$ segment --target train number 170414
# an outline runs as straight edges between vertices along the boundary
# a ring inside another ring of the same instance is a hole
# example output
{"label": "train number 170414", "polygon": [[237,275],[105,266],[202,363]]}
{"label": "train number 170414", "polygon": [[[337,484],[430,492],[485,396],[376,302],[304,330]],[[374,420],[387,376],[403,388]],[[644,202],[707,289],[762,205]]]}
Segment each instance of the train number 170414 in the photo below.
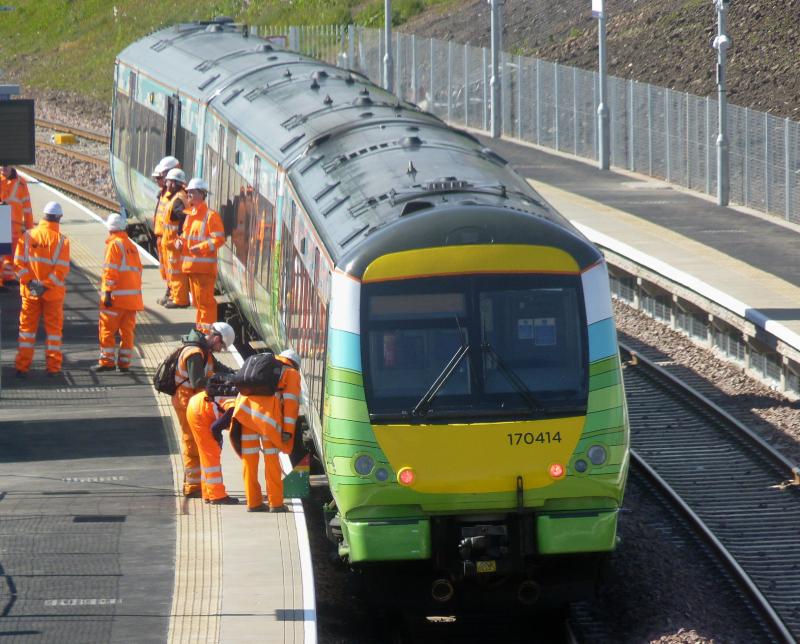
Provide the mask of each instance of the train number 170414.
{"label": "train number 170414", "polygon": [[521,432],[517,433],[510,433],[506,435],[511,446],[542,444],[559,443],[562,441],[559,431],[552,434],[549,432],[541,432],[537,433],[529,432]]}

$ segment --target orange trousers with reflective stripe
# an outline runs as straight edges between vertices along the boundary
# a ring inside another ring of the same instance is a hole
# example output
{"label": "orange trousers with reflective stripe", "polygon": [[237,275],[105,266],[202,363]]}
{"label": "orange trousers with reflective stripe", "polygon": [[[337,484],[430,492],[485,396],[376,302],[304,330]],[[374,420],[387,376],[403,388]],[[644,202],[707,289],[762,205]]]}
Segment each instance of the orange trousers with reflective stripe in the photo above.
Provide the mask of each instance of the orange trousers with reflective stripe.
{"label": "orange trousers with reflective stripe", "polygon": [[212,500],[222,499],[228,495],[224,485],[221,464],[221,448],[214,438],[210,427],[218,417],[214,412],[213,402],[207,402],[205,392],[201,392],[192,397],[186,411],[186,416],[197,446],[201,468],[202,498]]}
{"label": "orange trousers with reflective stripe", "polygon": [[176,393],[172,399],[174,408],[178,417],[181,430],[181,449],[184,468],[184,479],[183,490],[185,496],[201,490],[201,468],[197,445],[186,415],[186,406],[181,400],[180,393]]}
{"label": "orange trousers with reflective stripe", "polygon": [[196,328],[203,332],[207,332],[212,324],[217,321],[217,304],[214,294],[214,290],[216,278],[216,273],[190,273],[186,274],[189,281],[189,288],[197,311],[196,316]]}
{"label": "orange trousers with reflective stripe", "polygon": [[19,346],[15,362],[16,370],[24,372],[28,371],[32,363],[36,335],[40,319],[44,316],[44,325],[46,333],[45,351],[46,361],[46,368],[48,372],[57,372],[61,370],[63,358],[62,351],[63,307],[64,298],[47,301],[41,298],[34,298],[22,296],[19,324]]}
{"label": "orange trousers with reflective stripe", "polygon": [[[263,503],[262,489],[259,483],[259,463],[262,443],[265,450],[274,450],[273,444],[265,439],[246,440],[243,436],[248,434],[248,429],[243,427],[242,449],[243,479],[248,508],[256,508]],[[265,481],[269,505],[273,508],[284,504],[282,472],[278,452],[274,453],[263,453],[264,459]]]}
{"label": "orange trousers with reflective stripe", "polygon": [[121,338],[118,355],[116,362],[120,367],[129,367],[132,359],[135,335],[136,317],[136,311],[117,308],[118,307],[106,308],[101,307],[99,317],[100,364],[113,367],[115,365],[116,341],[115,337],[118,331]]}

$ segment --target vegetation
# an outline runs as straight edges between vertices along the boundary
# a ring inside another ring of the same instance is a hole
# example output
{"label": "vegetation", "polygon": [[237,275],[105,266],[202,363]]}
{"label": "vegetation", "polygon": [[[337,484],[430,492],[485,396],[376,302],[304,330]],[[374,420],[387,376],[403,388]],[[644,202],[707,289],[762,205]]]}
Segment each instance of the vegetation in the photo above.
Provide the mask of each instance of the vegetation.
{"label": "vegetation", "polygon": [[[63,89],[110,102],[114,59],[117,53],[139,38],[166,25],[227,15],[252,25],[290,25],[347,24],[352,22],[368,26],[383,25],[383,0],[360,1],[356,0],[174,0],[156,3],[131,0],[15,0],[16,11],[0,13],[0,60],[5,73],[24,86],[45,89]],[[433,5],[452,3],[456,0],[392,0],[392,23],[398,25]]]}

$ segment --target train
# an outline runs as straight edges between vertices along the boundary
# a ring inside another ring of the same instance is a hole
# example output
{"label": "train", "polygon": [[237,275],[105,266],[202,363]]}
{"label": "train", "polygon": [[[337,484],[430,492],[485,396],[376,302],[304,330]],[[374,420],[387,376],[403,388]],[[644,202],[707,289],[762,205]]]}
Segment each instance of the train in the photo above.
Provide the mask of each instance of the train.
{"label": "train", "polygon": [[222,214],[227,241],[220,251],[218,285],[231,304],[229,315],[269,349],[293,348],[302,358],[305,434],[327,477],[331,501],[324,506],[326,529],[338,556],[352,568],[385,580],[387,571],[409,570],[431,602],[455,606],[460,597],[504,593],[525,606],[592,584],[617,542],[617,527],[629,465],[629,427],[607,269],[603,255],[500,157],[477,139],[372,83],[363,75],[282,48],[275,38],[260,38],[227,17],[163,28],[126,47],[116,58],[110,164],[114,186],[135,234],[148,228],[158,191],[149,174],[163,155],[178,156],[188,176],[204,177],[210,185],[209,205]]}

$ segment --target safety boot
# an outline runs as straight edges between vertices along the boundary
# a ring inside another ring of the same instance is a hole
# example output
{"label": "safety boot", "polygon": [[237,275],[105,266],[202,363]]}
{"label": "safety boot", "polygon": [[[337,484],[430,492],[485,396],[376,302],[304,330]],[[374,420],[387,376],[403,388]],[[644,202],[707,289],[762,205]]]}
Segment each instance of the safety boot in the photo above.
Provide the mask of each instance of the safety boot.
{"label": "safety boot", "polygon": [[260,506],[257,506],[253,508],[248,507],[246,512],[269,512],[269,509],[267,505],[262,503]]}
{"label": "safety boot", "polygon": [[239,505],[239,499],[228,496],[226,496],[219,499],[213,499],[208,502],[212,505]]}

